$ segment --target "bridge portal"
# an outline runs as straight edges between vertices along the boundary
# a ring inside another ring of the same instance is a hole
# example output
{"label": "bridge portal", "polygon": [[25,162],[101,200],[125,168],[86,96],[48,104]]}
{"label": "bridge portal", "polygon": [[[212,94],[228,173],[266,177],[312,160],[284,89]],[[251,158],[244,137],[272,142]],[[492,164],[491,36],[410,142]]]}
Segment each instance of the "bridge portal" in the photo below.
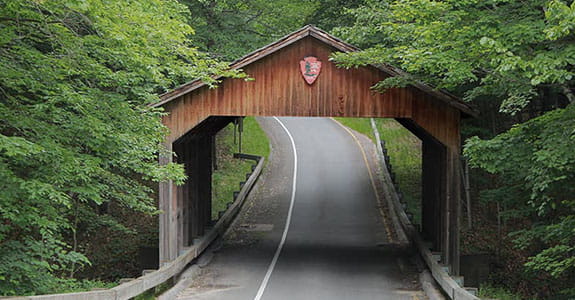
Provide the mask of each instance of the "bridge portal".
{"label": "bridge portal", "polygon": [[167,114],[162,121],[171,131],[165,142],[166,147],[176,153],[177,157],[160,157],[160,163],[176,161],[184,164],[189,179],[182,187],[166,181],[160,185],[159,204],[163,212],[160,216],[160,265],[175,259],[182,250],[192,244],[195,238],[201,236],[209,224],[211,193],[211,168],[213,135],[236,117],[251,116],[373,117],[394,118],[422,140],[423,162],[422,233],[435,250],[442,253],[442,262],[450,267],[453,274],[459,274],[459,231],[461,182],[460,173],[460,123],[462,118],[476,115],[474,110],[455,96],[435,89],[423,83],[418,83],[402,88],[392,88],[383,93],[374,92],[371,87],[383,79],[404,74],[400,69],[385,65],[373,65],[348,69],[338,68],[329,58],[333,52],[352,52],[358,49],[312,26],[307,26],[234,62],[230,68],[242,70],[254,80],[222,78],[218,88],[211,88],[200,81],[193,81],[163,95],[155,107],[163,107]]}

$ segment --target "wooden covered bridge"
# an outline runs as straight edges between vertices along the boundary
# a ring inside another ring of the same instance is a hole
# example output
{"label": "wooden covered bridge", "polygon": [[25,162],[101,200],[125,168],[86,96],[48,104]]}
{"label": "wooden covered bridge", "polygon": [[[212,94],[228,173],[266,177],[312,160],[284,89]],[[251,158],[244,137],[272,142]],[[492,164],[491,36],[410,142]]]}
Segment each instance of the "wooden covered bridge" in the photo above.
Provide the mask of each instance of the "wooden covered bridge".
{"label": "wooden covered bridge", "polygon": [[388,66],[369,66],[350,69],[339,68],[328,59],[333,52],[352,52],[358,49],[312,26],[307,26],[273,43],[260,49],[233,63],[232,68],[243,69],[254,81],[224,78],[218,88],[212,89],[199,81],[190,82],[162,96],[162,100],[154,106],[165,108],[167,114],[162,121],[171,131],[165,142],[166,147],[176,153],[176,157],[160,157],[161,164],[175,160],[184,164],[189,179],[181,187],[169,182],[160,184],[159,205],[163,212],[160,217],[160,264],[174,260],[182,250],[191,245],[195,238],[203,235],[211,220],[211,181],[214,135],[235,118],[245,116],[293,116],[394,118],[422,140],[423,160],[422,235],[433,244],[433,250],[442,252],[442,262],[450,267],[453,274],[459,273],[460,173],[460,122],[463,117],[474,115],[474,111],[457,97],[436,90],[422,83],[402,88],[389,89],[384,93],[374,92],[371,88],[374,84],[388,77],[401,75],[401,70]]}

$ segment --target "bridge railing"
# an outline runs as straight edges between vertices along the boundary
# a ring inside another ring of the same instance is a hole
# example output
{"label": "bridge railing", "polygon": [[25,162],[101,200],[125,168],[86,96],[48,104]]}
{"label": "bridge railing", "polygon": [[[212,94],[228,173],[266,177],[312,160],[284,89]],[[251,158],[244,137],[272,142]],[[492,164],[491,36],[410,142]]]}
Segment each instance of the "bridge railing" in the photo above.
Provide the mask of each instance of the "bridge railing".
{"label": "bridge railing", "polygon": [[226,231],[243,204],[248,194],[262,171],[264,163],[264,158],[262,157],[244,154],[235,154],[234,157],[245,159],[249,159],[257,161],[256,167],[243,185],[235,200],[210,230],[193,245],[186,249],[185,252],[174,260],[154,271],[130,281],[119,285],[113,288],[107,289],[83,292],[16,297],[0,297],[0,299],[21,300],[27,299],[32,300],[123,300],[132,298],[138,296],[178,275],[212,243],[215,239]]}

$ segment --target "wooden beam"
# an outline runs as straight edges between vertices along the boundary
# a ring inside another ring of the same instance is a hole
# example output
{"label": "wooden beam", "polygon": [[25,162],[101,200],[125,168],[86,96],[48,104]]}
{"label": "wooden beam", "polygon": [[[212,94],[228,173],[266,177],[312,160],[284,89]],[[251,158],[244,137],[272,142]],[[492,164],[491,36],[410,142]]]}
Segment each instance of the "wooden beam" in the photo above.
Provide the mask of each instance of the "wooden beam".
{"label": "wooden beam", "polygon": [[[181,229],[182,243],[180,246],[180,250],[184,247],[189,246],[191,241],[190,238],[189,224],[190,214],[189,208],[190,202],[190,185],[187,179],[185,183],[182,187],[183,191],[182,196],[181,206],[180,210],[182,211],[182,225]],[[192,167],[191,162],[191,149],[187,143],[184,149],[184,165],[186,176],[190,177],[190,171]]]}
{"label": "wooden beam", "polygon": [[176,144],[181,143],[185,143],[189,141],[196,140],[205,136],[213,136],[222,129],[230,123],[238,118],[234,116],[210,116],[199,123],[175,141]]}
{"label": "wooden beam", "polygon": [[[184,213],[183,209],[185,200],[184,196],[186,187],[186,184],[176,187],[176,214],[177,230],[176,228],[177,244],[177,252],[179,253],[182,248],[184,235],[184,230],[183,226],[184,218]],[[178,145],[174,145],[174,151],[176,154],[176,162],[185,166],[186,162],[186,149],[185,145],[180,144]]]}
{"label": "wooden beam", "polygon": [[448,243],[449,251],[449,259],[452,275],[457,276],[460,272],[460,230],[461,226],[460,222],[461,208],[461,186],[460,165],[461,161],[459,151],[448,150],[448,156],[450,169],[449,172],[451,172],[449,185],[450,191],[449,205],[448,209],[450,218],[449,219],[449,245]]}
{"label": "wooden beam", "polygon": [[[159,188],[159,208],[162,212],[159,216],[159,254],[160,266],[174,259],[175,257],[175,246],[174,232],[170,230],[171,226],[171,222],[174,218],[172,208],[173,181],[170,181],[160,183]],[[163,155],[159,157],[159,162],[162,166],[172,162],[172,156],[171,155]],[[165,146],[168,151],[172,151],[172,144],[170,143]]]}
{"label": "wooden beam", "polygon": [[442,183],[442,187],[446,193],[441,202],[441,239],[441,248],[442,260],[447,266],[451,267],[452,260],[451,247],[451,229],[450,229],[452,217],[451,204],[453,196],[452,190],[450,187],[452,180],[453,174],[452,169],[453,171],[452,161],[449,159],[451,154],[449,150],[447,150],[446,159],[443,164],[445,167],[443,171],[445,179]]}

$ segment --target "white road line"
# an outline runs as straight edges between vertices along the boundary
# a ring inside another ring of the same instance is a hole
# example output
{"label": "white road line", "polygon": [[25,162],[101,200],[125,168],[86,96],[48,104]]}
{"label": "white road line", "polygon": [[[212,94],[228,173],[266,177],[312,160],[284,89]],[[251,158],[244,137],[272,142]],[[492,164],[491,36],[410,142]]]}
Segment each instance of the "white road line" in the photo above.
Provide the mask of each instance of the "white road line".
{"label": "white road line", "polygon": [[282,237],[274,256],[268,268],[264,278],[254,299],[255,300],[260,300],[262,297],[266,287],[280,255],[286,240],[290,225],[295,198],[296,189],[297,167],[298,163],[296,147],[294,140],[291,134],[285,125],[276,117],[274,118],[281,126],[287,134],[291,142],[294,158],[294,171],[293,178],[291,199],[285,226]]}

